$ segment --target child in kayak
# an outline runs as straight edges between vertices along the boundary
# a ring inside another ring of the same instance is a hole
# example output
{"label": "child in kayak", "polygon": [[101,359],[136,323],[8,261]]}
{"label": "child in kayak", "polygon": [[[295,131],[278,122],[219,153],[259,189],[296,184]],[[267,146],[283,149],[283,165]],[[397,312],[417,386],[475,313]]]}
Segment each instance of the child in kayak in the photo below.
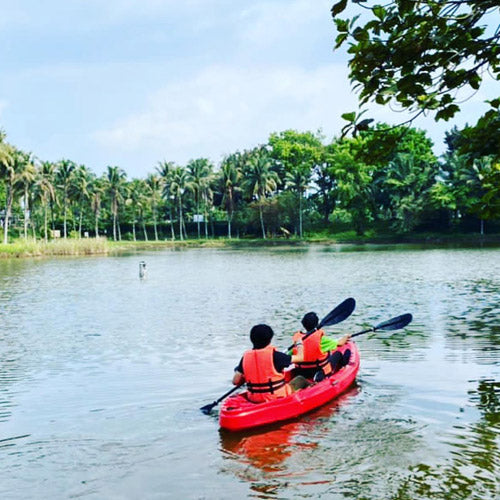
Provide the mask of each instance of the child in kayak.
{"label": "child in kayak", "polygon": [[253,348],[245,352],[235,370],[232,384],[239,385],[246,382],[249,400],[256,403],[268,401],[287,396],[297,390],[310,385],[304,377],[295,377],[289,384],[285,380],[284,369],[288,367],[293,363],[297,363],[303,361],[303,347],[300,339],[296,345],[296,354],[290,355],[279,351],[270,343],[274,333],[270,326],[263,324],[253,326],[250,333],[250,338]]}
{"label": "child in kayak", "polygon": [[319,319],[316,313],[310,312],[305,314],[302,320],[302,324],[306,332],[297,331],[293,336],[294,346],[298,342],[303,344],[303,360],[296,363],[296,368],[294,374],[301,375],[307,378],[312,378],[316,381],[319,381],[325,377],[337,371],[344,366],[348,364],[350,356],[350,350],[346,349],[343,355],[340,351],[336,351],[337,348],[346,344],[351,339],[349,334],[343,336],[337,342],[333,339],[326,337],[324,331],[318,328]]}

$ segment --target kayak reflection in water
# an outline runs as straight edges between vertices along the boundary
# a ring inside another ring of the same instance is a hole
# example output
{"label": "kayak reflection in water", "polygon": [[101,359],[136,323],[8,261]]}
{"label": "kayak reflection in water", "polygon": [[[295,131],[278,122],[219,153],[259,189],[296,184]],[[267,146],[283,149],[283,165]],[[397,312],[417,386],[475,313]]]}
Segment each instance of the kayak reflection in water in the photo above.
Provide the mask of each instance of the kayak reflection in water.
{"label": "kayak reflection in water", "polygon": [[[227,432],[223,430],[220,434],[221,442],[221,448],[226,452],[230,453],[230,457],[242,463],[249,463],[253,466],[267,472],[279,472],[285,470],[282,464],[287,458],[291,457],[293,453],[298,451],[298,447],[303,445],[293,441],[294,435],[298,433],[303,426],[300,422],[292,422],[276,428],[256,431],[249,431],[242,433]],[[307,448],[312,447],[308,443]],[[248,474],[247,469],[243,473]],[[315,448],[318,443],[314,443]]]}
{"label": "kayak reflection in water", "polygon": [[[334,403],[322,407],[309,414],[308,418],[282,424],[272,424],[260,429],[237,432],[229,432],[223,429],[220,430],[220,440],[221,450],[226,453],[226,457],[243,465],[239,472],[243,479],[247,480],[254,474],[246,467],[249,464],[268,473],[282,473],[286,471],[290,472],[290,467],[283,463],[294,455],[299,458],[294,463],[303,463],[309,455],[310,450],[318,448],[321,442],[324,442],[325,436],[331,436],[332,429],[337,424],[333,417],[340,407],[344,406],[352,398],[358,395],[361,387],[355,385],[336,399]],[[300,475],[300,471],[294,470],[294,475]]]}
{"label": "kayak reflection in water", "polygon": [[274,332],[270,326],[263,324],[252,326],[250,333],[250,339],[254,348],[246,351],[235,369],[233,384],[240,385],[246,381],[248,400],[257,403],[269,401],[290,395],[295,391],[308,386],[309,382],[302,376],[295,377],[290,383],[286,383],[284,370],[291,365],[303,361],[303,348],[301,340],[296,345],[296,353],[291,355],[278,351],[271,343]]}
{"label": "kayak reflection in water", "polygon": [[291,354],[295,353],[298,345],[302,345],[303,357],[303,361],[297,361],[293,374],[320,381],[325,377],[337,371],[348,364],[351,353],[347,348],[343,354],[335,349],[344,345],[349,341],[351,336],[348,334],[343,336],[337,341],[326,336],[323,329],[318,329],[319,318],[315,312],[310,312],[305,314],[302,320],[302,324],[306,332],[298,331],[293,335],[294,347]]}

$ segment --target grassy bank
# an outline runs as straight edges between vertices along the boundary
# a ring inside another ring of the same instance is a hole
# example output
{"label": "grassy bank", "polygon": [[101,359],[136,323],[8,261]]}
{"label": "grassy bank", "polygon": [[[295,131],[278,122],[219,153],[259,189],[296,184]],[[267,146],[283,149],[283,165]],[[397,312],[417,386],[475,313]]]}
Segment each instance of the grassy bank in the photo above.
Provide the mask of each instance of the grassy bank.
{"label": "grassy bank", "polygon": [[102,238],[96,239],[88,238],[82,239],[52,240],[48,242],[19,239],[6,245],[0,243],[0,258],[55,256],[102,255],[131,251],[151,250],[166,248],[187,248],[200,247],[207,248],[240,247],[302,246],[309,244],[323,244],[327,245],[338,244],[425,244],[431,245],[450,244],[478,245],[483,243],[500,244],[500,234],[483,235],[475,234],[451,234],[429,233],[408,234],[402,235],[368,233],[362,236],[358,236],[353,232],[331,234],[323,233],[309,233],[304,239],[293,237],[288,239],[278,238],[229,239],[225,238],[211,239],[192,239],[181,241],[164,240],[160,241],[126,241],[114,242]]}
{"label": "grassy bank", "polygon": [[53,240],[48,242],[19,239],[11,243],[5,244],[0,244],[0,257],[32,257],[45,256],[68,255],[82,255],[107,254],[110,250],[110,246],[105,239],[69,239]]}

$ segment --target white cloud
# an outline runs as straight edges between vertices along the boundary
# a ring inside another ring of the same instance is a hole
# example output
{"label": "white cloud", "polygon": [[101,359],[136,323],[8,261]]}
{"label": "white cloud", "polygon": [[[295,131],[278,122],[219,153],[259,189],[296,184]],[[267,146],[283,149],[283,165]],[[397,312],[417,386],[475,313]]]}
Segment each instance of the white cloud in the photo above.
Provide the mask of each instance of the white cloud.
{"label": "white cloud", "polygon": [[345,83],[347,79],[346,68],[340,65],[329,65],[310,72],[296,67],[278,68],[264,68],[254,70],[222,66],[207,68],[191,79],[168,84],[150,98],[148,108],[139,113],[125,117],[110,128],[96,132],[93,137],[104,148],[136,152],[146,149],[157,153],[158,157],[184,162],[191,158],[207,156],[217,161],[221,155],[254,146],[267,140],[269,133],[290,128],[315,131],[320,128],[329,136],[339,132],[341,126],[340,113],[354,108],[356,100]]}

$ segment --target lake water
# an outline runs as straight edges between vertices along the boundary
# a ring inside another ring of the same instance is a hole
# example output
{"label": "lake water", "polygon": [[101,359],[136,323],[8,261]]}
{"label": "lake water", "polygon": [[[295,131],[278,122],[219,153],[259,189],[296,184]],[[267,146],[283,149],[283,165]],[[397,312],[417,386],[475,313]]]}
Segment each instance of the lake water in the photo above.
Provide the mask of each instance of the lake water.
{"label": "lake water", "polygon": [[[170,250],[105,257],[0,261],[0,498],[11,499],[222,499],[253,498],[292,499],[302,498],[353,499],[499,499],[500,495],[500,248],[439,249],[313,246],[296,248]],[[361,363],[356,385],[342,398],[302,418],[282,425],[242,434],[223,433],[218,427],[217,411],[208,417],[198,410],[229,390],[232,373],[243,351],[249,347],[248,334],[253,323],[267,322],[275,329],[275,345],[285,349],[303,314],[314,309],[320,317],[351,295],[358,303],[353,316],[326,331],[334,337],[360,330],[409,311],[415,320],[403,331],[358,336]],[[139,280],[139,261],[147,261],[147,278]]]}

